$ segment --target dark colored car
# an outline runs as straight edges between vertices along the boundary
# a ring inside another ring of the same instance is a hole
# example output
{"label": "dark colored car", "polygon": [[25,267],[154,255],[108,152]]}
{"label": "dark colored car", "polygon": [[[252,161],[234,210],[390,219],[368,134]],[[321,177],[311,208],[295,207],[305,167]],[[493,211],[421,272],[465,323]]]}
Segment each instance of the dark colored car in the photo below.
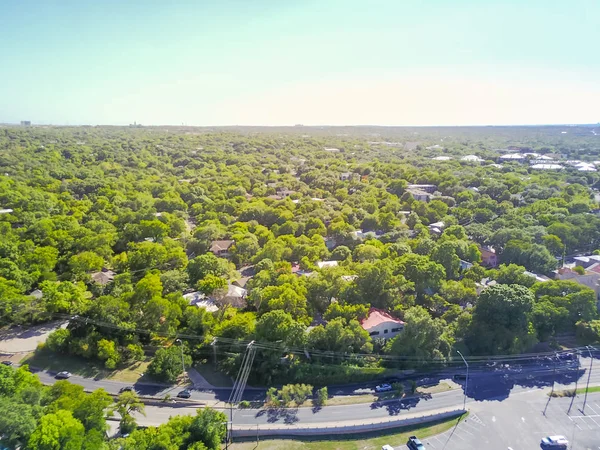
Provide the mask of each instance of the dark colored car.
{"label": "dark colored car", "polygon": [[177,394],[178,399],[179,398],[183,398],[187,399],[191,397],[191,392],[189,389],[185,389],[181,391]]}
{"label": "dark colored car", "polygon": [[9,360],[5,360],[1,362],[3,365],[12,366],[13,364],[13,362]]}
{"label": "dark colored car", "polygon": [[419,439],[415,436],[410,436],[406,444],[409,449],[414,450],[425,450],[425,448]]}
{"label": "dark colored car", "polygon": [[125,386],[119,390],[119,393],[128,392],[136,392],[134,387],[132,386]]}
{"label": "dark colored car", "polygon": [[453,380],[456,381],[462,381],[466,380],[466,375],[464,374],[457,374],[453,375]]}

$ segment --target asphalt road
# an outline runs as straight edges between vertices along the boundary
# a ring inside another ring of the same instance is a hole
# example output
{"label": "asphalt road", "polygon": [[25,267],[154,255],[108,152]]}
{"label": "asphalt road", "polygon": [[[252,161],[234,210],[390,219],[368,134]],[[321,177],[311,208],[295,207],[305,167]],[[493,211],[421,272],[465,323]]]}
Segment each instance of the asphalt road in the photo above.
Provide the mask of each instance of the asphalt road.
{"label": "asphalt road", "polygon": [[[571,405],[571,398],[554,398],[548,404],[548,397],[537,391],[522,393],[502,402],[487,401],[470,404],[471,413],[467,419],[458,422],[456,426],[442,434],[422,440],[427,450],[457,450],[485,448],[487,450],[514,450],[541,449],[540,442],[542,438],[551,435],[564,435],[569,441],[571,450],[600,450],[600,394],[589,394],[584,415],[581,411],[583,404],[583,396],[576,397]],[[389,442],[397,450],[408,450],[405,444]]]}
{"label": "asphalt road", "polygon": [[[565,386],[574,385],[576,380],[581,387],[587,380],[587,375],[590,362],[590,358],[580,358],[580,366],[564,363],[554,368],[553,364],[543,363],[528,365],[511,365],[507,367],[503,365],[489,368],[478,368],[470,370],[468,384],[465,379],[456,380],[465,388],[466,383],[468,397],[475,400],[498,399],[507,398],[516,385],[530,388],[551,386],[553,379],[558,384]],[[131,384],[103,379],[92,379],[74,375],[68,380],[89,390],[101,388],[112,394],[117,394],[121,388]],[[174,396],[180,391],[181,387],[137,383],[133,385],[140,395],[162,398],[167,394]],[[212,389],[192,389],[192,399],[200,401],[227,401],[231,392],[230,388],[214,388]],[[411,376],[410,379],[417,379],[419,386],[435,385],[440,381],[458,374],[466,378],[466,372],[462,367],[423,376]],[[329,395],[351,395],[374,391],[375,382],[364,385],[334,386],[329,388]],[[264,399],[265,390],[248,388],[244,392],[244,400],[259,400]],[[44,384],[51,384],[55,382],[54,373],[41,371],[37,373]],[[600,361],[595,360],[598,368],[592,371],[590,383],[600,385]]]}

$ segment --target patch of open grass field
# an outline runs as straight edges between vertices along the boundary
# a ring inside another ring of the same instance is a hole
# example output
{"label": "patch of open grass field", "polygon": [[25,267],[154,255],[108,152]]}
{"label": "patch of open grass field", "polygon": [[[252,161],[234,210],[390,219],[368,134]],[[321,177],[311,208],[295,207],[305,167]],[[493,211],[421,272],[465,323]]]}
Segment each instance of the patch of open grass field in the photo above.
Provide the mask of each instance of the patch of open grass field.
{"label": "patch of open grass field", "polygon": [[[587,388],[578,388],[577,390],[573,389],[563,390],[557,390],[553,392],[548,394],[553,397],[572,397],[576,395],[585,394]],[[588,393],[600,392],[600,386],[592,386],[587,389]]]}
{"label": "patch of open grass field", "polygon": [[77,375],[89,378],[107,379],[132,383],[140,381],[147,381],[142,379],[142,375],[146,370],[150,361],[137,362],[129,366],[116,370],[110,370],[103,367],[97,362],[74,356],[58,354],[45,350],[38,350],[27,355],[19,362],[22,364],[27,364],[31,367],[37,368],[48,371],[67,371]]}
{"label": "patch of open grass field", "polygon": [[442,433],[453,427],[467,417],[468,413],[461,417],[415,427],[408,427],[374,433],[355,435],[349,435],[344,440],[339,438],[328,440],[270,439],[262,439],[257,445],[256,441],[235,443],[229,447],[233,450],[380,450],[383,445],[388,444],[395,447],[406,443],[408,437],[415,434],[421,439]]}

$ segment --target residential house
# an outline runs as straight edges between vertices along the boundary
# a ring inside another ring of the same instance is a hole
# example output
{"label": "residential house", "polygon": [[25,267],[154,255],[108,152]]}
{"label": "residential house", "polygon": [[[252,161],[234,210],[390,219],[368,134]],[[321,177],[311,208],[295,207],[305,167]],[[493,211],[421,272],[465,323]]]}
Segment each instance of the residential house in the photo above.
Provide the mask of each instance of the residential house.
{"label": "residential house", "polygon": [[556,273],[556,279],[563,280],[570,280],[586,286],[594,290],[597,300],[599,300],[598,306],[600,310],[600,263],[596,263],[588,267],[583,275],[580,274],[569,268],[564,267],[559,269]]}
{"label": "residential house", "polygon": [[296,191],[285,188],[278,188],[277,190],[277,194],[280,196],[284,198],[296,193]]}
{"label": "residential house", "polygon": [[27,295],[33,297],[38,300],[43,298],[43,293],[40,289],[36,289]]}
{"label": "residential house", "polygon": [[435,222],[429,225],[428,227],[431,233],[435,234],[436,235],[441,235],[445,226],[444,222],[440,221],[439,222]]}
{"label": "residential house", "polygon": [[578,266],[582,267],[586,269],[592,265],[600,262],[600,255],[589,255],[587,256],[577,256],[572,259],[575,261],[576,266]]}
{"label": "residential house", "polygon": [[338,261],[333,260],[331,261],[318,261],[316,264],[319,269],[334,267],[337,267],[339,263]]}
{"label": "residential house", "polygon": [[346,181],[351,179],[353,175],[353,173],[349,172],[342,172],[339,177],[341,181]]}
{"label": "residential house", "polygon": [[116,273],[112,271],[107,269],[103,269],[102,271],[93,273],[90,275],[93,282],[102,286],[106,285],[113,281],[114,277],[115,277]]}
{"label": "residential house", "polygon": [[479,156],[473,155],[467,155],[463,157],[462,156],[461,161],[465,162],[480,163],[484,162],[484,159],[480,158]]}
{"label": "residential house", "polygon": [[375,308],[371,308],[369,311],[368,316],[360,322],[363,329],[367,331],[372,338],[380,338],[389,339],[394,337],[404,330],[405,322],[395,318],[385,311]]}
{"label": "residential house", "polygon": [[471,263],[467,261],[461,259],[460,262],[460,269],[463,270],[467,270],[473,267],[473,263]]}
{"label": "residential house", "polygon": [[533,273],[534,272],[525,271],[524,274],[533,278],[535,278],[536,282],[544,282],[552,280],[548,277],[544,275]]}
{"label": "residential house", "polygon": [[481,281],[477,282],[476,283],[476,292],[478,296],[487,288],[493,286],[497,284],[497,280],[493,280],[488,277],[481,279]]}
{"label": "residential house", "polygon": [[218,307],[213,300],[206,297],[206,295],[200,292],[196,291],[183,295],[183,297],[187,300],[189,305],[192,306],[202,307],[206,309],[206,311],[211,312],[216,312],[218,309]]}
{"label": "residential house", "polygon": [[252,279],[252,276],[243,276],[236,280],[232,283],[232,284],[241,288],[245,289],[248,282],[248,281]]}
{"label": "residential house", "polygon": [[424,191],[429,193],[432,194],[437,190],[437,186],[433,184],[408,184],[406,189],[416,189]]}
{"label": "residential house", "polygon": [[433,196],[433,195],[426,191],[419,189],[413,188],[415,189],[407,188],[406,190],[414,199],[418,201],[429,202]]}
{"label": "residential house", "polygon": [[549,163],[542,163],[538,164],[534,164],[529,167],[533,170],[562,170],[563,166],[559,164]]}
{"label": "residential house", "polygon": [[[355,230],[350,233],[353,238],[356,239],[377,239],[378,235],[378,233],[374,231],[366,231],[366,232],[362,230]],[[379,234],[383,234],[380,231]]]}
{"label": "residential house", "polygon": [[357,279],[358,277],[358,275],[343,275],[340,277],[343,281],[350,282],[351,282]]}
{"label": "residential house", "polygon": [[217,304],[224,305],[229,305],[238,308],[244,308],[246,305],[246,300],[247,290],[238,286],[231,284],[229,284],[226,292],[221,295],[214,295],[209,298]]}
{"label": "residential house", "polygon": [[479,246],[479,250],[481,254],[482,265],[489,267],[498,267],[498,257],[495,251],[492,247],[487,247]]}
{"label": "residential house", "polygon": [[230,256],[230,250],[236,241],[232,240],[216,240],[211,242],[211,246],[209,250],[215,255],[221,257],[226,257]]}
{"label": "residential house", "polygon": [[517,153],[508,153],[510,154],[505,154],[501,156],[498,158],[500,161],[507,162],[511,161],[516,162],[522,162],[526,159],[525,155],[524,155]]}

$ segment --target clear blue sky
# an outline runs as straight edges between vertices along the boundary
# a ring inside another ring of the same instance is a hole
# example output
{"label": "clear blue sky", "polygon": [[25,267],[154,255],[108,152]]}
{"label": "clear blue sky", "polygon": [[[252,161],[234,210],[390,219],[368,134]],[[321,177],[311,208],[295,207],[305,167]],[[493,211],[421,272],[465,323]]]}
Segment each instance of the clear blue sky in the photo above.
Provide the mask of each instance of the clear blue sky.
{"label": "clear blue sky", "polygon": [[148,124],[228,125],[345,124],[417,125],[583,123],[600,122],[600,0],[390,0],[308,0],[120,1],[120,0],[0,1],[0,122],[15,122],[26,119],[39,123],[68,124]]}

